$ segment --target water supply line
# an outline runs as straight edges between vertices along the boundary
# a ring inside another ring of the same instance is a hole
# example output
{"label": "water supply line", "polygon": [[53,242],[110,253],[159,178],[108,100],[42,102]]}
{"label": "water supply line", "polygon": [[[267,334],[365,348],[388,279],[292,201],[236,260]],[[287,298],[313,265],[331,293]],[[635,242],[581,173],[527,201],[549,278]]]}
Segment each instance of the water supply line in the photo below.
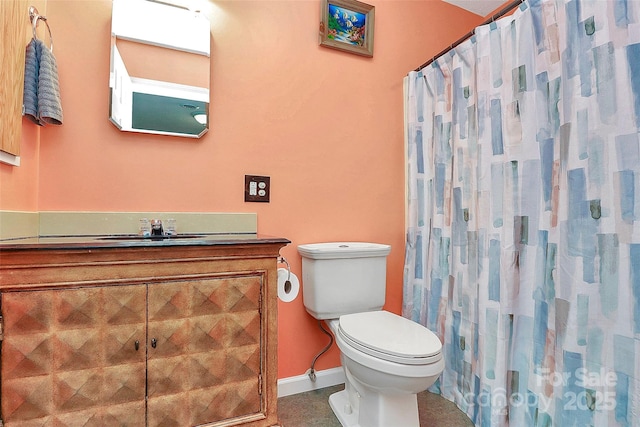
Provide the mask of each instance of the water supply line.
{"label": "water supply line", "polygon": [[330,340],[329,344],[322,349],[314,358],[312,362],[310,370],[308,375],[311,381],[314,382],[316,381],[316,376],[314,366],[319,357],[329,350],[332,345],[334,341],[333,335],[322,326],[322,320],[318,320],[318,325],[322,332],[329,336]]}
{"label": "water supply line", "polygon": [[[311,365],[308,375],[311,381],[314,382],[316,381],[316,376],[314,367],[317,360],[321,356],[328,351],[333,344],[334,338],[332,334],[324,328],[322,324],[323,320],[318,320],[318,325],[322,332],[327,335],[330,339],[329,344],[324,347],[314,358]],[[290,266],[287,260],[281,255],[277,260],[278,263],[282,263],[286,265],[288,273],[287,279],[285,283],[285,289],[289,286],[289,290],[291,286],[290,279],[291,271]]]}

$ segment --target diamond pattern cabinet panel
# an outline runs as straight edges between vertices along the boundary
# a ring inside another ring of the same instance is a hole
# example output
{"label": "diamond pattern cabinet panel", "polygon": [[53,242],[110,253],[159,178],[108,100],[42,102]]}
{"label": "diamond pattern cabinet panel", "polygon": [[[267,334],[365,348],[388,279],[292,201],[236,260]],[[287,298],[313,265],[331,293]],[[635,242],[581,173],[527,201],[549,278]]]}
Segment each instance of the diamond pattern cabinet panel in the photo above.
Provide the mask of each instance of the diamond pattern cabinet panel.
{"label": "diamond pattern cabinet panel", "polygon": [[134,242],[73,238],[33,243],[0,242],[0,307],[4,328],[0,328],[0,425],[11,427],[168,427],[213,426],[278,427],[277,406],[277,263],[280,249],[290,242],[286,239],[243,235],[229,240],[214,238],[193,245],[180,242]]}
{"label": "diamond pattern cabinet panel", "polygon": [[135,339],[144,341],[146,326],[146,286],[136,285],[2,293],[1,302],[2,313],[5,321],[2,347],[1,388],[1,409],[5,426],[97,426],[144,425],[145,355],[144,348],[135,351]]}
{"label": "diamond pattern cabinet panel", "polygon": [[[148,416],[149,426],[182,426],[216,422],[260,413],[262,409],[260,382],[262,355],[261,290],[264,279],[263,274],[244,274],[185,281],[167,281],[149,285],[148,302],[149,312],[148,329],[149,333],[148,362]],[[151,339],[155,339],[156,347],[151,346]]]}

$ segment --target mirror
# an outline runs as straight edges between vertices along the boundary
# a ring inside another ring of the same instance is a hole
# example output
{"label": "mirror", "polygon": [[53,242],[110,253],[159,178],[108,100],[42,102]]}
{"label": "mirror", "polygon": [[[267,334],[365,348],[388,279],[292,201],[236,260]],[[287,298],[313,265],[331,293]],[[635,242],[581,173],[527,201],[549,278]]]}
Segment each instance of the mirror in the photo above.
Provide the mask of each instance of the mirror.
{"label": "mirror", "polygon": [[208,131],[209,117],[210,42],[210,23],[204,14],[167,3],[150,0],[113,0],[110,73],[110,121],[121,130],[126,131],[198,138]]}

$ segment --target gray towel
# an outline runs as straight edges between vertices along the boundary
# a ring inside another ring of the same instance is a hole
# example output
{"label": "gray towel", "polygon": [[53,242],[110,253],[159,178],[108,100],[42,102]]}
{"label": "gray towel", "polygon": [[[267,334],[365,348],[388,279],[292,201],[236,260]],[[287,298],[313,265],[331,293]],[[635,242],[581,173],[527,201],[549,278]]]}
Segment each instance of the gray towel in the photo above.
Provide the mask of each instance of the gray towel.
{"label": "gray towel", "polygon": [[46,47],[42,41],[38,40],[42,46],[41,49],[40,64],[38,82],[38,116],[41,122],[54,125],[61,125],[63,117],[59,86],[57,66],[55,58],[51,50]]}
{"label": "gray towel", "polygon": [[38,125],[50,124],[57,125],[62,125],[62,110],[59,87],[57,68],[55,58],[49,48],[48,49],[42,40],[32,39],[28,45],[26,50],[24,90],[23,97],[23,110],[25,116]]}
{"label": "gray towel", "polygon": [[33,38],[29,43],[26,48],[25,73],[24,78],[23,103],[23,114],[29,119],[38,125],[42,125],[38,117],[38,101],[37,97],[38,79],[40,65],[39,62],[40,54],[38,51],[39,46]]}

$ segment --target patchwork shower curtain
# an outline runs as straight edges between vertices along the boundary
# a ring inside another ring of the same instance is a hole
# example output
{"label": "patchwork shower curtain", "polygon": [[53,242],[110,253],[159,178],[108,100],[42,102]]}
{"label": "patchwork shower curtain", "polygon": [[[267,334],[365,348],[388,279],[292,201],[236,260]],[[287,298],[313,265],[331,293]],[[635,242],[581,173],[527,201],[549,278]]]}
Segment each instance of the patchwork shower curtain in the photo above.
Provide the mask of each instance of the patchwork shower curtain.
{"label": "patchwork shower curtain", "polygon": [[412,72],[405,78],[405,105],[408,170],[407,233],[403,314],[435,331],[443,342],[446,369],[431,390],[455,402],[478,426],[640,426],[640,2],[620,0],[537,0],[522,4],[513,15],[477,28],[473,37],[419,72]]}

